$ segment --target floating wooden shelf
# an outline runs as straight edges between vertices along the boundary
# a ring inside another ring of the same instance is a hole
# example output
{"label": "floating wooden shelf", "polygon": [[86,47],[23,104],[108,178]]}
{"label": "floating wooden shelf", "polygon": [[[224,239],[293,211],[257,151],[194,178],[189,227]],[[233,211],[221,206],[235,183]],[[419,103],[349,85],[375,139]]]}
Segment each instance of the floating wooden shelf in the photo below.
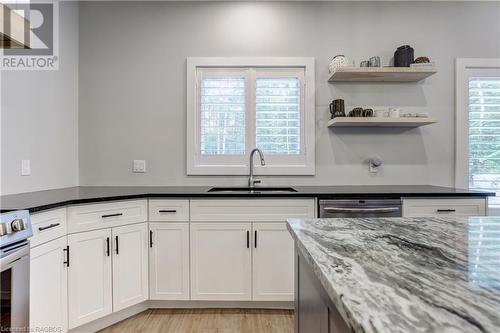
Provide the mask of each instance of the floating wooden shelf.
{"label": "floating wooden shelf", "polygon": [[340,67],[329,76],[329,82],[408,82],[414,82],[422,80],[436,73],[438,69],[430,67]]}
{"label": "floating wooden shelf", "polygon": [[336,117],[338,118],[331,119],[328,123],[328,127],[417,127],[435,123],[437,123],[437,119],[433,118],[422,118],[424,117],[414,118],[405,117],[399,118],[386,118],[364,117]]}

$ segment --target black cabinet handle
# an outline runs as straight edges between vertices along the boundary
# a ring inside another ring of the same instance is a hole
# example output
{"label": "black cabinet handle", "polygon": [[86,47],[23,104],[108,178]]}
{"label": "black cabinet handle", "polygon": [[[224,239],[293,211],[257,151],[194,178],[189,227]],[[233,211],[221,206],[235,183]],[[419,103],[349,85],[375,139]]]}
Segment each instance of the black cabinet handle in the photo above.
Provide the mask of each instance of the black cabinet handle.
{"label": "black cabinet handle", "polygon": [[175,213],[178,211],[174,210],[159,210],[159,213]]}
{"label": "black cabinet handle", "polygon": [[257,248],[257,230],[255,230],[254,233],[254,247]]}
{"label": "black cabinet handle", "polygon": [[456,209],[437,209],[437,212],[456,212]]}
{"label": "black cabinet handle", "polygon": [[115,214],[110,214],[100,216],[103,218],[116,217],[121,216],[124,214],[122,213],[117,213]]}
{"label": "black cabinet handle", "polygon": [[108,236],[106,239],[106,253],[109,258],[110,255],[110,239]]}
{"label": "black cabinet handle", "polygon": [[251,247],[250,246],[249,241],[250,241],[249,237],[250,239],[250,233],[247,229],[246,234],[246,238],[247,248]]}
{"label": "black cabinet handle", "polygon": [[70,256],[69,250],[69,246],[66,246],[66,248],[62,250],[65,252],[66,252],[66,261],[65,261],[62,263],[66,265],[66,267],[68,267],[70,266],[70,260],[69,256]]}
{"label": "black cabinet handle", "polygon": [[44,227],[39,227],[38,230],[41,231],[56,227],[60,225],[60,223],[55,223]]}
{"label": "black cabinet handle", "polygon": [[119,243],[118,236],[115,236],[116,249],[116,253],[118,256],[119,252]]}
{"label": "black cabinet handle", "polygon": [[153,246],[153,232],[154,231],[150,230],[150,238],[149,245],[151,249]]}

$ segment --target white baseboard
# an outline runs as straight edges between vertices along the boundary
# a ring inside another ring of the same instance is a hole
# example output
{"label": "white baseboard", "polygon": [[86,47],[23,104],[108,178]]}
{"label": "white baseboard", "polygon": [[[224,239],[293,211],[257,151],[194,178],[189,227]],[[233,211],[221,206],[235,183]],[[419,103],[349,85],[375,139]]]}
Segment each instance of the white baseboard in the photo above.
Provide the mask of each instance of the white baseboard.
{"label": "white baseboard", "polygon": [[146,301],[130,307],[104,317],[93,321],[68,331],[68,333],[92,333],[110,326],[146,310],[149,308],[148,301]]}
{"label": "white baseboard", "polygon": [[158,308],[171,309],[177,308],[186,309],[219,308],[236,308],[259,309],[294,309],[294,302],[269,302],[247,301],[166,301],[150,300],[138,304],[83,325],[68,331],[68,333],[92,333],[98,331],[135,315],[148,309],[154,309]]}
{"label": "white baseboard", "polygon": [[200,308],[237,308],[260,309],[294,309],[294,302],[281,302],[237,301],[165,301],[149,300],[149,308],[184,308],[182,309],[191,308],[195,309]]}

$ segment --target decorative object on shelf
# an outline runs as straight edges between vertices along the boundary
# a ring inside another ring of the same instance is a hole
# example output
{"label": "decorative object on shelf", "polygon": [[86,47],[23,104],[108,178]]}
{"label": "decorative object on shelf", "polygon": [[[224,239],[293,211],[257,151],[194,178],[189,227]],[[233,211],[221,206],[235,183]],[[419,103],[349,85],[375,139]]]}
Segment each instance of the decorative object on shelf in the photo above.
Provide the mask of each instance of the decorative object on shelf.
{"label": "decorative object on shelf", "polygon": [[362,113],[362,116],[365,117],[373,117],[373,109],[367,108],[368,109],[364,109]]}
{"label": "decorative object on shelf", "polygon": [[401,113],[401,109],[397,108],[390,108],[389,111],[389,116],[392,118],[399,118]]}
{"label": "decorative object on shelf", "polygon": [[378,118],[382,118],[390,116],[389,115],[388,111],[385,109],[378,109],[374,111],[374,116]]}
{"label": "decorative object on shelf", "polygon": [[419,57],[415,59],[414,63],[410,65],[410,67],[415,68],[430,68],[435,67],[435,62],[431,62],[429,58],[427,57]]}
{"label": "decorative object on shelf", "polygon": [[338,117],[345,117],[345,111],[344,100],[342,99],[335,99],[337,100],[333,100],[330,104],[330,107],[331,119]]}
{"label": "decorative object on shelf", "polygon": [[398,47],[394,54],[394,66],[397,67],[410,67],[411,64],[414,63],[414,50],[411,46],[407,45],[403,45],[403,46]]}
{"label": "decorative object on shelf", "polygon": [[430,59],[427,57],[417,57],[414,62],[414,63],[418,64],[423,63],[430,63]]}
{"label": "decorative object on shelf", "polygon": [[337,68],[344,67],[348,66],[346,57],[343,55],[335,55],[329,65],[329,69],[330,73],[334,72]]}
{"label": "decorative object on shelf", "polygon": [[381,61],[379,56],[374,56],[369,59],[369,67],[380,67],[381,65]]}
{"label": "decorative object on shelf", "polygon": [[368,60],[365,60],[360,62],[360,67],[369,67],[369,65],[370,65]]}
{"label": "decorative object on shelf", "polygon": [[426,112],[406,112],[401,114],[401,117],[410,118],[429,118],[429,114]]}
{"label": "decorative object on shelf", "polygon": [[429,116],[429,114],[425,112],[420,112],[422,113],[417,113],[416,116],[418,118],[428,118]]}
{"label": "decorative object on shelf", "polygon": [[357,107],[355,108],[349,112],[349,117],[362,117],[364,109],[360,107]]}
{"label": "decorative object on shelf", "polygon": [[414,63],[409,66],[412,68],[434,68],[435,66],[435,62],[429,62],[425,63],[425,62],[423,63]]}

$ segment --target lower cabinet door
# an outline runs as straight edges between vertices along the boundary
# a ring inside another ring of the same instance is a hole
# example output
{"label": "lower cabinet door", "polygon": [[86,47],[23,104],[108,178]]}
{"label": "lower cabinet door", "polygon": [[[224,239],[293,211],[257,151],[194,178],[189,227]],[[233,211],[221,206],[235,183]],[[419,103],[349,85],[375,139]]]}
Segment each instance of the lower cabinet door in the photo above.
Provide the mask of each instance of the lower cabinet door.
{"label": "lower cabinet door", "polygon": [[46,331],[59,332],[65,332],[68,330],[67,273],[66,261],[67,255],[66,249],[68,237],[64,236],[57,239],[31,249],[30,256],[30,328],[34,332],[42,332]]}
{"label": "lower cabinet door", "polygon": [[253,223],[253,301],[294,301],[294,242],[286,227],[286,223]]}
{"label": "lower cabinet door", "polygon": [[230,300],[247,301],[251,299],[251,223],[216,223],[191,223],[190,228],[191,266],[191,300]]}
{"label": "lower cabinet door", "polygon": [[117,311],[144,301],[148,298],[148,232],[147,223],[136,224],[118,227],[112,229],[113,247],[113,311]]}
{"label": "lower cabinet door", "polygon": [[112,313],[112,265],[111,254],[108,245],[111,240],[111,229],[98,230],[68,235],[69,255],[70,262],[69,265],[68,287],[69,301],[69,328],[71,329],[102,317]]}
{"label": "lower cabinet door", "polygon": [[167,223],[150,223],[149,263],[150,273],[150,299],[155,300],[189,300],[189,223]]}

